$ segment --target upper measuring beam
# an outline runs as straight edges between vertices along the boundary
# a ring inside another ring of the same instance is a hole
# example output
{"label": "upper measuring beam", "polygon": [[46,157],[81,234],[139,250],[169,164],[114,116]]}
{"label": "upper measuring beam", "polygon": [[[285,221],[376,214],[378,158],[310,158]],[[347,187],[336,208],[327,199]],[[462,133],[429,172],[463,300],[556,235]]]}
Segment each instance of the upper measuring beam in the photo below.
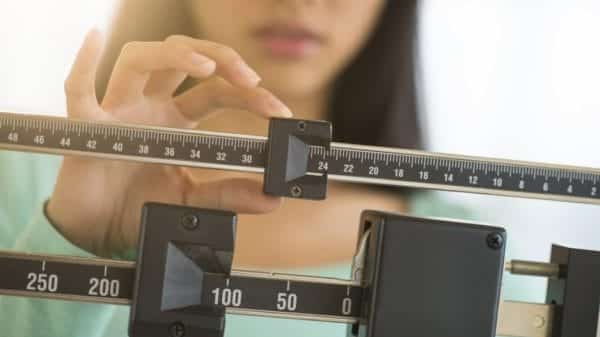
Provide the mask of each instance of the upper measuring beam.
{"label": "upper measuring beam", "polygon": [[[600,169],[477,157],[434,153],[421,151],[337,143],[332,143],[329,152],[320,147],[311,147],[309,166],[310,173],[327,173],[329,178],[334,180],[393,186],[399,186],[575,202],[600,204]],[[55,117],[28,115],[0,112],[0,148],[12,150],[88,156],[195,167],[213,168],[263,173],[267,155],[266,138],[253,136],[164,128],[160,127],[84,121]]]}

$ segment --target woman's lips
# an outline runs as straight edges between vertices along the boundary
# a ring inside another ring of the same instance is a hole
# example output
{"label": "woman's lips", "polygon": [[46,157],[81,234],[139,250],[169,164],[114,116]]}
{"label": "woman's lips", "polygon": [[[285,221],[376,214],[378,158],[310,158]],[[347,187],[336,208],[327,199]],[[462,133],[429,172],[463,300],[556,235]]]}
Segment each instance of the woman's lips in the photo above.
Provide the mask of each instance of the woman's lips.
{"label": "woman's lips", "polygon": [[323,38],[319,35],[303,27],[273,25],[257,30],[256,36],[259,41],[267,51],[271,55],[278,58],[289,59],[297,59],[313,55],[321,46],[323,42]]}

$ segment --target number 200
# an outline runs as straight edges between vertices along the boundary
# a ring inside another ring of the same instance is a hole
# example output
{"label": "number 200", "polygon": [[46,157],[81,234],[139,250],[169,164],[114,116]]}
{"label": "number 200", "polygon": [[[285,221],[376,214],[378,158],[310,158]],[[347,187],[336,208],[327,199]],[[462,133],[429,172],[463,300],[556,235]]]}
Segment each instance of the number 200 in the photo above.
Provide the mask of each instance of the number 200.
{"label": "number 200", "polygon": [[93,277],[89,279],[90,286],[88,294],[94,296],[103,296],[118,297],[120,288],[120,281],[116,279],[98,278]]}

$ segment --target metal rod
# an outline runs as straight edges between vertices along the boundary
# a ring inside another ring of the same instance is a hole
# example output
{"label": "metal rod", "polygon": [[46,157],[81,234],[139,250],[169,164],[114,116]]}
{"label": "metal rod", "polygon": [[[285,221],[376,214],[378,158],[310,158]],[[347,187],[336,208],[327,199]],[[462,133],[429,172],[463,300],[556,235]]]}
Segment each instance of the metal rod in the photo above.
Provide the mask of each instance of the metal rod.
{"label": "metal rod", "polygon": [[560,277],[560,265],[551,263],[536,262],[520,260],[513,260],[507,262],[505,266],[505,270],[512,274],[518,275],[539,276],[543,277],[556,278]]}

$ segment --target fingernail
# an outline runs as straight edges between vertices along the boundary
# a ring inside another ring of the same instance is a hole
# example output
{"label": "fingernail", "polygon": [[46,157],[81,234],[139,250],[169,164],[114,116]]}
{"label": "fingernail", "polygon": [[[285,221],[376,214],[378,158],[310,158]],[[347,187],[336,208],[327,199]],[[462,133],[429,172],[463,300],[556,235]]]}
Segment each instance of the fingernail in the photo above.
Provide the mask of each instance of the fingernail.
{"label": "fingernail", "polygon": [[102,49],[104,45],[104,37],[102,32],[99,28],[94,26],[87,32],[84,38],[85,43],[90,43],[100,49]]}
{"label": "fingernail", "polygon": [[94,26],[87,31],[87,32],[85,36],[86,39],[91,37],[92,36],[96,35],[101,34],[101,30],[98,27]]}
{"label": "fingernail", "polygon": [[261,79],[259,75],[251,68],[245,63],[241,61],[237,63],[237,67],[240,72],[243,76],[247,78],[248,81],[252,84],[257,85],[260,81]]}
{"label": "fingernail", "polygon": [[272,106],[274,110],[278,111],[282,117],[284,117],[289,118],[293,116],[293,114],[289,108],[282,102],[276,98],[272,98],[271,101],[271,106]]}
{"label": "fingernail", "polygon": [[213,71],[216,67],[216,63],[212,60],[205,56],[197,53],[192,53],[189,58],[189,62],[193,67],[196,71],[200,72],[205,74],[205,73]]}

